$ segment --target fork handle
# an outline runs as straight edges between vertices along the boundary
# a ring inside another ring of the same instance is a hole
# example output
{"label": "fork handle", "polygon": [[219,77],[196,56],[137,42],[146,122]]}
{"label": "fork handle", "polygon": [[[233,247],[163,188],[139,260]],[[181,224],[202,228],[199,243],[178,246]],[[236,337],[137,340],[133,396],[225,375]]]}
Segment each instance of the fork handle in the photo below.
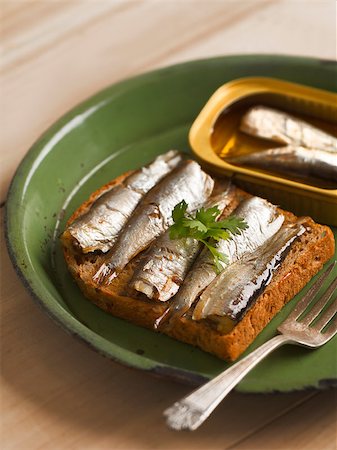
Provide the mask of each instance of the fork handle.
{"label": "fork handle", "polygon": [[193,430],[199,427],[225,397],[244,377],[253,368],[272,351],[284,344],[294,342],[289,338],[281,334],[274,337],[268,341],[213,379],[194,391],[179,402],[176,403],[164,413],[168,418],[167,422],[170,427],[176,429],[189,429]]}

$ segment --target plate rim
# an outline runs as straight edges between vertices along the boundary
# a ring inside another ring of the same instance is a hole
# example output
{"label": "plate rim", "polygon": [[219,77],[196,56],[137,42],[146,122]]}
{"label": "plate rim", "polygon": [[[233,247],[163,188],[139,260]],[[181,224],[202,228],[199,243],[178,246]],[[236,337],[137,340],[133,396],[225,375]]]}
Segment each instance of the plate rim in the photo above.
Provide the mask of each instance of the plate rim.
{"label": "plate rim", "polygon": [[[20,246],[12,236],[11,224],[12,216],[11,210],[13,206],[21,196],[23,189],[16,189],[20,184],[20,174],[23,170],[27,174],[33,170],[31,166],[35,159],[35,155],[39,154],[51,137],[71,120],[79,116],[89,110],[91,104],[98,106],[95,110],[105,105],[115,90],[128,89],[133,86],[138,87],[150,78],[155,77],[191,66],[216,63],[218,61],[238,61],[242,64],[250,61],[257,65],[266,62],[274,61],[283,62],[287,65],[294,63],[312,65],[324,63],[337,67],[337,61],[299,56],[264,54],[232,55],[198,59],[167,66],[135,75],[108,85],[88,97],[68,110],[51,124],[33,143],[29,148],[17,167],[11,180],[6,196],[4,212],[4,230],[6,247],[12,264],[20,280],[35,302],[55,323],[78,340],[82,342],[97,353],[127,367],[144,370],[152,374],[189,384],[198,385],[210,378],[191,371],[171,367],[166,364],[154,361],[143,355],[139,355],[115,344],[87,327],[69,313],[56,302],[52,300],[52,296],[45,287],[29,277],[25,272],[28,268],[26,261],[20,261]],[[324,382],[324,387],[335,386],[336,380],[319,380]],[[238,387],[237,391],[244,392],[265,393],[269,391],[247,391]],[[99,343],[109,342],[108,350],[104,349]],[[273,392],[290,392],[274,390]],[[100,102],[100,98],[106,99]]]}

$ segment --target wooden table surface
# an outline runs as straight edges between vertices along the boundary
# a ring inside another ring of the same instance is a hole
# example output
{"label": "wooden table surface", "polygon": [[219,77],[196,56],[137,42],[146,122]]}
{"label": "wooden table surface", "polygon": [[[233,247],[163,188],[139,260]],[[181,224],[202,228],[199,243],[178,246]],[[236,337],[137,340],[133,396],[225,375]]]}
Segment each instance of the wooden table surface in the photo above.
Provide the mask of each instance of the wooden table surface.
{"label": "wooden table surface", "polygon": [[[48,1],[9,1],[1,3],[1,155],[0,174],[2,215],[9,182],[20,160],[37,137],[62,114],[80,101],[113,82],[157,67],[196,58],[235,53],[275,53],[305,55],[334,59],[336,55],[336,4],[333,0],[248,1],[192,0],[170,1]],[[127,369],[101,357],[62,331],[34,304],[15,274],[4,249],[1,260],[1,449],[230,449],[336,449],[336,399],[334,391],[307,391],[285,394],[263,395],[245,395],[233,392],[203,427],[194,433],[177,433],[166,429],[161,413],[168,405],[188,392],[190,388],[171,381],[153,378],[143,372]]]}

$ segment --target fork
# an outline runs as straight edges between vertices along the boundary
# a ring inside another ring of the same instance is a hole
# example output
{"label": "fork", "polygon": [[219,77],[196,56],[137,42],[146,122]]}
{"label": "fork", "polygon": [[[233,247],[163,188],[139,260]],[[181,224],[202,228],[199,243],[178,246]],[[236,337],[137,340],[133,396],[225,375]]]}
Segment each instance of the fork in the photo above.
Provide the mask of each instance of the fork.
{"label": "fork", "polygon": [[[337,287],[337,277],[330,283],[319,300],[315,304],[313,301],[324,282],[335,266],[336,260],[318,279],[299,302],[287,318],[278,328],[279,334],[269,340],[255,350],[210,381],[205,384],[164,411],[167,424],[173,430],[195,430],[202,424],[225,397],[245,376],[253,368],[272,351],[284,344],[295,344],[311,348],[317,348],[329,341],[337,333],[337,317],[335,317],[337,310],[337,294],[331,304],[326,308]],[[304,315],[309,306],[313,307]]]}

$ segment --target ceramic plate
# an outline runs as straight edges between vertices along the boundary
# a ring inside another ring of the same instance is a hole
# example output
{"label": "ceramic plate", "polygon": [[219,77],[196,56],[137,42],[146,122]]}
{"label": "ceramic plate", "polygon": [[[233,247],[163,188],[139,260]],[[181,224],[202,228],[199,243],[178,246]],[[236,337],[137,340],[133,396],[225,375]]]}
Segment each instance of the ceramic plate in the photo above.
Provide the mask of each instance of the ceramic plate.
{"label": "ceramic plate", "polygon": [[[211,94],[222,84],[237,77],[250,76],[274,77],[336,91],[337,68],[335,63],[311,59],[254,55],[226,57],[197,61],[166,68],[115,84],[76,107],[57,122],[35,143],[19,166],[10,188],[7,204],[7,242],[13,263],[26,286],[47,313],[66,329],[105,356],[129,366],[149,371],[163,376],[195,383],[211,378],[227,367],[226,363],[197,349],[115,318],[100,310],[85,299],[67,272],[59,244],[59,235],[71,213],[96,189],[126,170],[143,165],[170,148],[177,148],[189,153],[187,137],[190,125]],[[286,391],[311,387],[321,387],[333,384],[336,377],[335,340],[315,351],[289,346],[279,349],[249,374],[236,388],[241,391],[254,392]],[[306,288],[282,310],[251,346],[250,351],[275,334],[277,326],[307,289]]]}

